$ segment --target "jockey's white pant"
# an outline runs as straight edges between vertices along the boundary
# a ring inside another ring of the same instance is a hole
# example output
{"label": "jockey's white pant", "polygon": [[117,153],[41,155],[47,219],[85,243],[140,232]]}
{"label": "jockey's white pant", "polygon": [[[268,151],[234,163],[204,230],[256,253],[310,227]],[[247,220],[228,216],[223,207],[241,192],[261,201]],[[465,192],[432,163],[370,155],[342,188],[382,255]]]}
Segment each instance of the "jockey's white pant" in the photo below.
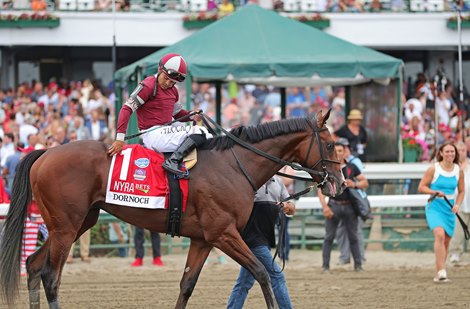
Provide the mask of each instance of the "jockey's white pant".
{"label": "jockey's white pant", "polygon": [[180,123],[176,123],[170,126],[164,126],[157,129],[151,131],[142,135],[143,142],[145,147],[152,149],[159,152],[174,152],[178,147],[189,135],[194,134],[205,134],[206,138],[212,138],[212,134],[209,133],[206,128],[198,125],[193,126]]}

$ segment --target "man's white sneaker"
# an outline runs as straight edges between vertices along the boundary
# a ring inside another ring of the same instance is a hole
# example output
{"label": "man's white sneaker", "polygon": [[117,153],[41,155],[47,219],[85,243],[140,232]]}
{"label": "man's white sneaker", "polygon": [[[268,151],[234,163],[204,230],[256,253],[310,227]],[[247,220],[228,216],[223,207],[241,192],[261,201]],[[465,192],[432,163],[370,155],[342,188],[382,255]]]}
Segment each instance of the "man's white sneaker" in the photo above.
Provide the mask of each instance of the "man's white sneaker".
{"label": "man's white sneaker", "polygon": [[459,263],[460,261],[460,256],[458,254],[454,253],[455,254],[451,254],[449,260],[452,263]]}

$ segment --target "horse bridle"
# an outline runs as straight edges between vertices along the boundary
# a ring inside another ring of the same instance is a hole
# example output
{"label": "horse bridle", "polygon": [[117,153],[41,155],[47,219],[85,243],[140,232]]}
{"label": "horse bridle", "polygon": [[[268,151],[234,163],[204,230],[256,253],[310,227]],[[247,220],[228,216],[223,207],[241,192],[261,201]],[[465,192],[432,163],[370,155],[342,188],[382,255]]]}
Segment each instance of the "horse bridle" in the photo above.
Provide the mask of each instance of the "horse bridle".
{"label": "horse bridle", "polygon": [[308,119],[309,124],[311,125],[314,132],[312,135],[308,151],[307,152],[306,157],[304,161],[304,165],[307,165],[307,163],[314,141],[315,136],[318,144],[320,159],[309,169],[314,170],[320,164],[323,171],[323,178],[321,182],[317,184],[317,187],[322,187],[326,182],[329,175],[328,171],[327,171],[325,163],[330,162],[328,163],[340,164],[340,162],[338,161],[325,158],[324,155],[320,136],[320,132],[329,130],[326,126],[319,128],[315,125],[316,119],[313,115],[313,121]]}
{"label": "horse bridle", "polygon": [[[322,182],[317,183],[317,187],[322,187],[327,181],[329,175],[326,169],[326,163],[340,164],[340,162],[334,160],[326,159],[323,152],[321,139],[320,138],[320,132],[327,130],[329,130],[325,127],[319,129],[315,124],[317,119],[313,115],[313,120],[307,119],[313,130],[313,132],[308,150],[303,164],[306,165],[313,145],[315,137],[317,140],[320,154],[320,158],[310,169],[301,165],[286,161],[256,148],[239,138],[223,128],[208,116],[203,113],[201,115],[204,123],[208,129],[212,130],[208,124],[210,123],[225,134],[229,138],[242,147],[281,165],[287,165],[296,170],[304,171],[312,175],[318,175],[322,177]],[[241,163],[235,155],[238,164],[247,178],[255,192],[257,190],[252,180],[241,165]],[[295,179],[310,181],[313,179],[300,177],[296,177]],[[318,171],[314,169],[321,163],[322,171]],[[285,177],[295,178],[294,177],[283,173],[278,173]]]}

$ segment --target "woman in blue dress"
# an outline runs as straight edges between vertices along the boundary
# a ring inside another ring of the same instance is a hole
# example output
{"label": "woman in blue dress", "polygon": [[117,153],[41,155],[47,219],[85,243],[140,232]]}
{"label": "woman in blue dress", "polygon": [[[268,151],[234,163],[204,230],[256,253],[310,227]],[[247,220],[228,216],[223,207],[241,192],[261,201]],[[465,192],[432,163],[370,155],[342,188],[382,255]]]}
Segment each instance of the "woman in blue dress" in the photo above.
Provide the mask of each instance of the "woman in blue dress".
{"label": "woman in blue dress", "polygon": [[[445,262],[447,258],[449,244],[454,231],[456,216],[464,197],[464,178],[463,173],[458,164],[459,158],[456,146],[452,143],[445,143],[439,147],[436,157],[436,163],[429,167],[425,173],[419,185],[418,192],[431,195],[437,194],[436,198],[426,206],[426,216],[427,222],[434,235],[434,248],[436,268],[436,275],[433,282],[448,282],[447,273],[445,269]],[[452,209],[444,199],[445,195],[453,206]]]}

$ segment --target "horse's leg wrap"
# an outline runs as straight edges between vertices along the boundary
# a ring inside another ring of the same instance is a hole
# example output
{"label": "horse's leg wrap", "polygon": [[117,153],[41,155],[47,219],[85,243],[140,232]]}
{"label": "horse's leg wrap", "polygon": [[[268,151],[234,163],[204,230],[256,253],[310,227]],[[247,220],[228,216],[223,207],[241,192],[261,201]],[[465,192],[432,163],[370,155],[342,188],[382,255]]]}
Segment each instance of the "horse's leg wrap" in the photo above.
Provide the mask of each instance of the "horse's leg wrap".
{"label": "horse's leg wrap", "polygon": [[56,301],[49,302],[49,309],[60,309],[60,306],[58,300],[54,300]]}
{"label": "horse's leg wrap", "polygon": [[35,290],[29,290],[29,297],[30,305],[30,309],[39,309],[40,307],[40,293],[39,289]]}

